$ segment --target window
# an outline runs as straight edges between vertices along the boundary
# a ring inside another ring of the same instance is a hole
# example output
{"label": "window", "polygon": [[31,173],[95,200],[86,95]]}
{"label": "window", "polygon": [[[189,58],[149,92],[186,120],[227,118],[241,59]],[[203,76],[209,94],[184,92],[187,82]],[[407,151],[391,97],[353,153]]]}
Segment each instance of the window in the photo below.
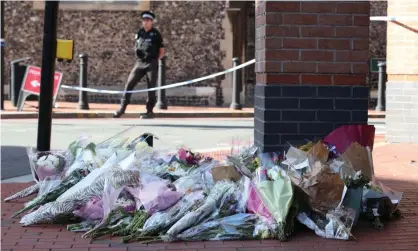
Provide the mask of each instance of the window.
{"label": "window", "polygon": [[[64,10],[97,10],[122,11],[120,10],[127,11],[142,11],[150,9],[150,0],[126,1],[118,1],[109,0],[105,1],[60,1],[59,5],[59,9]],[[32,6],[36,9],[44,9],[45,4],[44,1],[34,1]]]}

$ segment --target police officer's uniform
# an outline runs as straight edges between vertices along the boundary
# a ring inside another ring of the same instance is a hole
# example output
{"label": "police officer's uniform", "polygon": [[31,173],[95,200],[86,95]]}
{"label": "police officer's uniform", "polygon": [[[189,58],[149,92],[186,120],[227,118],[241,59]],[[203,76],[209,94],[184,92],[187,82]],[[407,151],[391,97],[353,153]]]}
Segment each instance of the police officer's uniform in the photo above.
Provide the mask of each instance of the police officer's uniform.
{"label": "police officer's uniform", "polygon": [[[160,48],[164,47],[163,39],[160,33],[157,29],[153,28],[147,32],[144,28],[141,28],[135,36],[136,43],[135,48],[137,60],[136,63],[129,76],[125,86],[125,91],[131,91],[145,75],[147,83],[147,88],[152,88],[156,86],[158,75],[158,60]],[[155,91],[148,91],[148,99],[146,104],[147,114],[145,115],[152,115],[152,111],[156,103],[156,96]],[[131,93],[125,93],[121,101],[121,107],[114,115],[114,117],[120,117],[125,112],[126,108],[130,101]],[[141,14],[142,18],[154,19],[156,17],[153,13],[146,11]]]}

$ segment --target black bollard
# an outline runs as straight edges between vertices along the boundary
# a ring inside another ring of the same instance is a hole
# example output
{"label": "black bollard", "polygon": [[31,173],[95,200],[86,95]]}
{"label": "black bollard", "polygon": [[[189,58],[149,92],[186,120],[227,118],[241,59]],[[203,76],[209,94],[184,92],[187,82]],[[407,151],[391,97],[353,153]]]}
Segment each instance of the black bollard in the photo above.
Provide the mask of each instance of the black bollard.
{"label": "black bollard", "polygon": [[[88,59],[88,55],[85,53],[83,53],[79,55],[80,59],[80,80],[79,78],[80,83],[80,87],[85,88],[87,87],[87,75]],[[89,110],[88,100],[87,97],[87,92],[85,91],[81,91],[80,89],[79,94],[79,99],[78,108],[81,110]]]}
{"label": "black bollard", "polygon": [[45,1],[44,20],[43,42],[42,53],[41,76],[40,96],[39,99],[38,123],[37,146],[38,151],[50,151],[52,120],[53,96],[55,63],[56,57],[57,35],[57,21],[59,2],[57,1]]}
{"label": "black bollard", "polygon": [[380,61],[379,63],[378,61],[379,73],[378,84],[378,88],[377,105],[375,109],[377,111],[385,111],[386,99],[385,92],[386,94],[386,62],[382,61]]}
{"label": "black bollard", "polygon": [[[233,70],[232,81],[233,86],[232,95],[232,101],[230,107],[232,109],[237,110],[241,110],[242,108],[241,104],[240,103],[240,93],[237,84],[238,84],[237,82],[238,78],[237,78],[239,70],[235,70],[234,72]],[[239,62],[239,60],[236,56],[234,59],[233,57],[233,67],[234,67],[238,66]]]}
{"label": "black bollard", "polygon": [[153,147],[153,135],[149,133],[144,133],[144,134],[140,136],[140,138],[141,136],[140,141],[144,141],[149,145],[147,146]]}
{"label": "black bollard", "polygon": [[[165,85],[165,61],[166,57],[164,55],[159,61],[158,81],[157,84],[158,87],[161,87]],[[160,88],[158,91],[157,89],[157,99],[156,108],[162,110],[167,110],[167,104],[166,100],[165,89],[161,90]]]}

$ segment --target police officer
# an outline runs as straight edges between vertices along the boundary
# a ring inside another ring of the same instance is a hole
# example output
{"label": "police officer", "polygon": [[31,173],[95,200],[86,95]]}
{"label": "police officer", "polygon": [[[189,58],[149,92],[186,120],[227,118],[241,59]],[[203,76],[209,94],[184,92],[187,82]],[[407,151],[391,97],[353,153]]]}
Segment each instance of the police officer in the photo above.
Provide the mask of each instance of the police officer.
{"label": "police officer", "polygon": [[[137,33],[135,37],[136,41],[135,50],[137,59],[136,63],[129,76],[125,86],[125,91],[132,91],[139,81],[145,76],[147,83],[147,88],[155,88],[158,75],[158,60],[164,56],[164,46],[163,39],[159,31],[153,27],[153,22],[155,15],[149,11],[145,11],[141,13],[142,23],[142,28]],[[152,118],[153,114],[153,109],[156,103],[156,96],[155,91],[148,91],[148,99],[146,103],[146,112],[140,116],[143,118]],[[125,112],[126,108],[130,101],[131,93],[125,93],[121,101],[121,106],[119,110],[114,113],[114,117],[117,118],[121,117]]]}

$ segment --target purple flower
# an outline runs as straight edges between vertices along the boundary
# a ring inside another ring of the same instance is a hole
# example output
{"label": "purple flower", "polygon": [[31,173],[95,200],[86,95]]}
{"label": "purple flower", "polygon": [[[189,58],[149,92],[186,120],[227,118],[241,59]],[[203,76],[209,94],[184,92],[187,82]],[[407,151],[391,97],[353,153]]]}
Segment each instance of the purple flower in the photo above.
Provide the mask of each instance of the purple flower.
{"label": "purple flower", "polygon": [[136,209],[136,205],[134,204],[130,204],[124,207],[124,211],[125,213],[134,212]]}

